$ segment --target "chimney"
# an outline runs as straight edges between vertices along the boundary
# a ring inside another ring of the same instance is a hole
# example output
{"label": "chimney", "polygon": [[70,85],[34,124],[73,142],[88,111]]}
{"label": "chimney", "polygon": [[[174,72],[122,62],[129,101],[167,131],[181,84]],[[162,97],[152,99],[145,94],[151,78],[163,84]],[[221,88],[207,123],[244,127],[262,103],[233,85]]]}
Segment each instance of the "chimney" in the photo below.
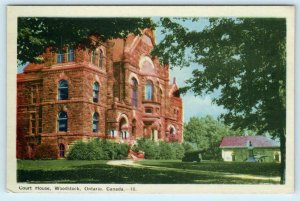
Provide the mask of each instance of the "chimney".
{"label": "chimney", "polygon": [[176,84],[176,77],[173,77],[173,84]]}

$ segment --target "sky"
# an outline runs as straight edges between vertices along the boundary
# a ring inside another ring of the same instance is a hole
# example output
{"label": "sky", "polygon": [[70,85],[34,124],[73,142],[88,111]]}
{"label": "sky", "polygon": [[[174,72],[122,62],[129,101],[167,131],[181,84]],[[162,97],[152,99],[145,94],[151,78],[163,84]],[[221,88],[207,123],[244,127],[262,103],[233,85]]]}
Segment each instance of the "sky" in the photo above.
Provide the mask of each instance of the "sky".
{"label": "sky", "polygon": [[[184,122],[188,122],[191,117],[204,117],[211,114],[214,118],[218,118],[222,112],[225,112],[224,108],[216,105],[212,103],[213,97],[217,96],[217,93],[213,93],[209,95],[199,96],[195,96],[193,92],[189,92],[181,96],[183,100],[184,116]],[[179,67],[173,67],[170,71],[170,80],[172,81],[175,76],[178,87],[182,87],[185,86],[185,80],[186,80],[192,77],[192,70],[204,67],[198,64],[193,63],[188,67],[181,68]],[[193,22],[190,20],[180,23],[190,30],[202,31],[205,26],[209,25],[208,18],[202,18],[197,22]],[[162,28],[157,28],[156,33],[156,43],[160,42],[163,38],[163,36],[160,32]],[[159,18],[153,18],[156,23]]]}

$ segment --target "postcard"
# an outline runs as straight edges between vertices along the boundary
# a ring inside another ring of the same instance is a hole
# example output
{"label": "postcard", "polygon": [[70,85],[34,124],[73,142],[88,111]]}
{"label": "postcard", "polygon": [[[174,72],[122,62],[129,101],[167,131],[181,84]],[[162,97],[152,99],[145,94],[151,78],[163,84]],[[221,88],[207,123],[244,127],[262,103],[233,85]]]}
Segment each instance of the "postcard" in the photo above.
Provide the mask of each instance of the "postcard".
{"label": "postcard", "polygon": [[292,193],[294,189],[294,57],[295,7],[291,6],[7,6],[7,121],[7,191],[18,193],[196,193]]}

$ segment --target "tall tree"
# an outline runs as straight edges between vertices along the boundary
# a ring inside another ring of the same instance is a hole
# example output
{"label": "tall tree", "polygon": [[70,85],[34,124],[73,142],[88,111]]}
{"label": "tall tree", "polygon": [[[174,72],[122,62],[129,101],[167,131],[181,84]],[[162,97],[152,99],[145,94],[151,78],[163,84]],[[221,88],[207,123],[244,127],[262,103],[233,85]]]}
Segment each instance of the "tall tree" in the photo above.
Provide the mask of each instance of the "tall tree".
{"label": "tall tree", "polygon": [[113,38],[124,38],[130,33],[140,34],[144,28],[152,28],[154,25],[150,18],[47,18],[43,17],[39,18],[25,17],[20,17],[18,20],[18,36],[17,45],[18,59],[21,63],[30,62],[37,62],[39,61],[37,57],[42,54],[45,48],[51,46],[54,48],[60,48],[64,45],[76,46],[80,43],[86,46],[90,45],[87,37],[92,34],[99,37],[102,41]]}
{"label": "tall tree", "polygon": [[232,130],[221,122],[214,119],[210,115],[205,117],[191,117],[188,123],[185,123],[184,128],[184,141],[196,144],[198,149],[204,150],[215,159],[219,159],[221,156],[221,151],[219,147],[221,141],[224,136],[241,135],[241,132]]}
{"label": "tall tree", "polygon": [[[199,31],[188,30],[179,19],[162,18],[161,20],[165,37],[152,53],[160,56],[163,62],[178,66],[184,65],[187,61],[200,64],[198,69],[194,70],[191,78],[187,80],[187,85],[181,91],[191,90],[197,95],[201,95],[219,90],[220,95],[214,99],[214,103],[223,107],[228,111],[221,116],[227,124],[232,125],[234,129],[239,128],[253,130],[260,134],[267,133],[280,138],[282,159],[281,166],[281,182],[285,183],[285,161],[286,139],[285,129],[286,127],[286,20],[279,18],[211,18],[208,24],[203,30]],[[196,23],[199,19],[190,19]],[[186,56],[188,53],[190,57]]]}

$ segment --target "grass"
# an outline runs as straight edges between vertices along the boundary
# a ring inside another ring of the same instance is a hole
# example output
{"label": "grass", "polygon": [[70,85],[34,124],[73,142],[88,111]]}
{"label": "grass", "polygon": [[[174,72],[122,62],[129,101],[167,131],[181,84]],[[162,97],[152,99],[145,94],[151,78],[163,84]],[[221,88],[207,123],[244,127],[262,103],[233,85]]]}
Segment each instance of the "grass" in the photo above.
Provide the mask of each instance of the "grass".
{"label": "grass", "polygon": [[131,166],[126,165],[114,166],[106,164],[107,161],[79,161],[57,160],[38,160],[34,161],[28,160],[19,160],[17,163],[18,168],[17,173],[17,178],[18,182],[35,183],[94,183],[111,184],[115,183],[126,184],[250,184],[267,183],[278,184],[279,182],[273,178],[279,177],[279,164],[271,163],[236,163],[214,162],[192,163],[184,163],[180,161],[168,160],[148,160],[140,161],[137,165]]}

